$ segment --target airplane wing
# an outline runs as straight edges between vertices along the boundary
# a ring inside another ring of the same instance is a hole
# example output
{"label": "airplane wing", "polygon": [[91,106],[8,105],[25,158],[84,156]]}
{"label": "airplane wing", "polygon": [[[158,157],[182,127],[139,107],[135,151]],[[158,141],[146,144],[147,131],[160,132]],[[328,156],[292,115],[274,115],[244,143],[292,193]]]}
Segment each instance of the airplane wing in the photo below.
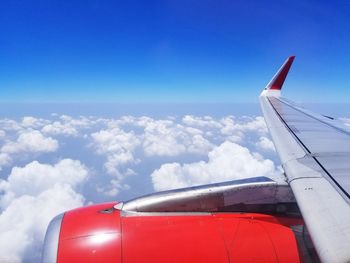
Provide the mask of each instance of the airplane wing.
{"label": "airplane wing", "polygon": [[313,113],[281,97],[281,89],[290,68],[294,60],[294,56],[288,58],[281,68],[262,92],[260,96],[261,107],[269,130],[290,186],[293,192],[310,235],[319,257],[322,262],[350,262],[350,133],[348,129],[337,121],[331,118]]}

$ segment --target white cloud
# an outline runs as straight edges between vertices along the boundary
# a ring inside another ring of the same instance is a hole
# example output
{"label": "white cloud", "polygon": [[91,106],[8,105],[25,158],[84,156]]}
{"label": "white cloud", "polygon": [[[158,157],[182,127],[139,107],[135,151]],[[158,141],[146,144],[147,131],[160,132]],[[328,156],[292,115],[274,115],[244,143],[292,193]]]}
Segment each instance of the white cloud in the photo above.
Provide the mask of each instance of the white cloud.
{"label": "white cloud", "polygon": [[198,129],[193,128],[174,123],[172,120],[155,120],[151,119],[144,123],[144,136],[143,147],[144,151],[147,156],[175,156],[186,153],[204,154],[208,152],[213,146],[207,139],[203,137],[202,132]]}
{"label": "white cloud", "polygon": [[1,153],[0,151],[0,169],[1,171],[2,167],[9,165],[11,163],[12,159],[9,154],[5,153]]}
{"label": "white cloud", "polygon": [[275,148],[273,143],[269,138],[262,136],[259,139],[259,140],[256,144],[258,147],[264,150],[269,151],[275,151]]}
{"label": "white cloud", "polygon": [[34,197],[25,195],[18,198],[13,201],[0,216],[0,262],[21,262],[24,258],[30,262],[39,262],[41,247],[44,235],[49,222],[55,215],[67,210],[75,208],[83,205],[83,197],[75,192],[68,186],[61,187],[56,186]]}
{"label": "white cloud", "polygon": [[[124,184],[122,179],[116,178],[118,179],[114,179],[110,180],[109,184],[101,187],[97,187],[97,191],[100,193],[102,193],[107,196],[112,197],[116,196],[120,191],[121,190],[126,190],[130,189],[130,186],[128,184]],[[131,169],[127,172],[128,174],[129,175],[133,175],[134,173]]]}
{"label": "white cloud", "polygon": [[349,126],[350,128],[350,118],[346,118],[344,116],[343,118],[339,118],[340,121],[344,123],[343,124],[346,126]]}
{"label": "white cloud", "polygon": [[97,132],[91,134],[91,138],[93,139],[93,146],[98,154],[103,154],[107,155],[107,161],[105,164],[108,173],[113,174],[117,174],[120,172],[118,170],[119,166],[129,163],[134,163],[136,160],[133,154],[134,149],[140,144],[140,141],[133,131],[129,132],[125,132],[119,128],[111,128],[113,129],[108,129]]}
{"label": "white cloud", "polygon": [[59,120],[54,121],[50,122],[45,125],[43,125],[41,131],[46,134],[53,135],[59,135],[70,136],[74,137],[79,136],[81,131],[92,128],[92,127],[100,122],[91,117],[80,116],[79,118],[74,118],[70,116],[66,115],[63,115],[59,117]]}
{"label": "white cloud", "polygon": [[[139,117],[139,118],[131,116],[124,116],[119,119],[105,120],[109,129],[120,128],[125,127],[135,132],[134,135],[140,140],[144,153],[148,156],[176,156],[187,153],[205,154],[212,148],[212,144],[205,138],[205,135],[201,127],[197,128],[179,124],[176,121],[175,117],[168,117],[165,119],[158,119],[158,120],[145,116]],[[197,118],[192,116],[188,116],[188,118]]]}
{"label": "white cloud", "polygon": [[219,138],[233,142],[242,142],[245,136],[250,133],[257,134],[261,136],[267,134],[268,132],[264,118],[260,116],[254,118],[245,116],[240,118],[237,118],[233,116],[229,116],[219,119],[215,119],[209,116],[201,117],[186,115],[182,120],[183,123],[188,126],[193,127],[200,129],[201,133],[206,135],[207,138]]}
{"label": "white cloud", "polygon": [[118,194],[121,189],[128,187],[123,181],[129,176],[135,174],[132,166],[137,164],[140,160],[135,157],[137,151],[139,155],[141,149],[145,155],[140,158],[155,157],[175,157],[184,154],[197,154],[201,155],[206,154],[213,148],[213,144],[207,139],[201,129],[178,124],[171,118],[156,120],[152,118],[144,116],[138,118],[130,116],[126,116],[119,119],[102,120],[107,126],[107,128],[91,134],[92,141],[91,145],[97,153],[106,157],[104,167],[109,175],[113,176],[108,185],[98,187],[98,191],[103,192],[108,195]]}
{"label": "white cloud", "polygon": [[58,121],[56,121],[54,122],[46,125],[42,128],[42,132],[46,134],[59,135],[73,136],[77,136],[78,132],[76,128],[75,127],[70,125],[64,124]]}
{"label": "white cloud", "polygon": [[[34,196],[52,187],[57,184],[66,184],[74,187],[81,182],[87,177],[87,170],[80,162],[69,159],[63,159],[54,165],[42,164],[37,161],[34,161],[28,164],[24,167],[13,167],[11,173],[6,181],[2,181],[3,187],[6,191],[6,193],[0,200],[3,200],[9,193],[13,199],[14,198],[23,195],[30,195]],[[3,206],[2,202],[0,206]]]}
{"label": "white cloud", "polygon": [[27,116],[23,117],[22,121],[22,125],[28,127],[32,127],[36,126],[37,119],[34,117],[30,116]]}
{"label": "white cloud", "polygon": [[198,117],[191,115],[187,115],[183,117],[182,122],[187,125],[190,126],[198,127],[215,128],[221,128],[222,126],[222,124],[211,117],[210,116]]}
{"label": "white cloud", "polygon": [[77,193],[77,187],[85,181],[88,175],[88,170],[80,162],[69,159],[64,159],[54,165],[42,164],[35,161],[23,167],[14,167],[7,180],[0,181],[0,190],[3,194],[0,200],[2,210],[0,216],[0,262],[21,262],[24,258],[31,262],[37,262],[40,258],[40,251],[46,229],[49,222],[54,216],[67,210],[83,205],[84,198],[81,194]]}
{"label": "white cloud", "polygon": [[204,154],[211,150],[214,147],[212,143],[211,143],[201,135],[197,134],[198,135],[193,135],[189,140],[188,146],[187,147],[187,151],[190,153]]}
{"label": "white cloud", "polygon": [[223,128],[221,130],[222,134],[228,135],[235,134],[239,133],[242,137],[245,132],[256,132],[260,134],[265,134],[268,132],[266,124],[264,118],[260,116],[254,118],[248,117],[241,118],[240,120],[236,120],[234,116],[229,116],[222,119],[221,122],[223,124]]}
{"label": "white cloud", "polygon": [[173,163],[163,164],[159,169],[154,171],[151,176],[152,178],[154,189],[157,191],[211,183],[258,176],[273,176],[278,172],[275,167],[274,163],[270,160],[266,159],[265,160],[259,155],[251,153],[248,149],[232,142],[225,142],[212,150],[208,155],[208,162],[203,161],[186,164]]}
{"label": "white cloud", "polygon": [[16,140],[12,141],[6,139],[4,144],[0,149],[0,171],[2,167],[10,165],[12,162],[14,157],[20,154],[37,153],[44,153],[53,152],[57,150],[59,145],[57,140],[50,137],[45,137],[40,131],[34,130],[28,129],[30,130],[22,130]]}
{"label": "white cloud", "polygon": [[144,151],[147,156],[175,156],[185,152],[186,150],[186,146],[178,142],[179,138],[184,136],[183,132],[177,128],[177,130],[173,128],[174,124],[173,120],[154,120],[150,118],[146,120],[141,120],[144,127],[144,134],[143,147]]}
{"label": "white cloud", "polygon": [[93,126],[104,122],[106,119],[98,119],[91,117],[79,116],[81,117],[75,118],[65,115],[52,114],[53,119],[49,120],[49,119],[38,118],[31,116],[27,116],[23,117],[21,121],[18,121],[10,119],[0,119],[0,125],[4,131],[9,131],[22,132],[30,128],[40,131],[45,134],[50,135],[56,135],[73,136],[75,137],[81,135],[80,132],[86,129],[92,128]]}
{"label": "white cloud", "polygon": [[[120,190],[128,187],[123,181],[131,174],[135,173],[133,167],[145,158],[152,157],[163,157],[174,158],[188,154],[202,155],[206,155],[214,148],[216,144],[226,141],[237,143],[242,143],[244,136],[264,136],[268,132],[263,117],[257,117],[253,118],[249,117],[237,118],[230,116],[219,119],[215,119],[209,116],[199,117],[187,115],[182,118],[180,124],[176,118],[155,119],[145,116],[141,117],[125,116],[118,119],[108,119],[98,120],[99,123],[103,123],[107,128],[91,134],[92,144],[98,154],[105,156],[106,160],[104,166],[107,173],[113,176],[108,185],[98,187],[98,191],[103,192],[108,195],[118,194]],[[144,156],[140,155],[140,149],[143,150]]]}
{"label": "white cloud", "polygon": [[22,129],[22,127],[17,121],[10,119],[5,118],[0,120],[0,128],[1,126],[3,130],[8,131],[18,131]]}
{"label": "white cloud", "polygon": [[86,129],[88,129],[92,127],[98,123],[95,119],[82,116],[78,118],[74,118],[70,116],[66,115],[59,116],[59,120],[51,122],[42,127],[42,132],[46,134],[56,135],[73,136],[75,136],[74,137],[79,135],[79,131]]}
{"label": "white cloud", "polygon": [[4,153],[10,154],[26,152],[32,153],[39,152],[51,152],[56,151],[58,147],[58,142],[54,138],[48,137],[43,136],[43,134],[36,130],[28,130],[21,133],[15,142],[8,141],[1,149],[1,152]]}
{"label": "white cloud", "polygon": [[139,161],[134,156],[134,151],[139,144],[140,146],[140,139],[136,136],[134,132],[126,132],[117,127],[109,129],[90,134],[93,141],[92,148],[93,146],[98,154],[107,156],[104,166],[108,174],[112,175],[114,178],[110,180],[109,184],[105,186],[99,186],[97,190],[104,193],[109,196],[117,195],[121,189],[126,189],[127,185],[122,183],[125,179],[127,177],[136,173],[130,168],[124,166],[137,163]]}
{"label": "white cloud", "polygon": [[29,128],[38,128],[45,125],[50,122],[50,121],[39,118],[37,118],[30,116],[27,116],[23,117],[21,124],[22,127]]}

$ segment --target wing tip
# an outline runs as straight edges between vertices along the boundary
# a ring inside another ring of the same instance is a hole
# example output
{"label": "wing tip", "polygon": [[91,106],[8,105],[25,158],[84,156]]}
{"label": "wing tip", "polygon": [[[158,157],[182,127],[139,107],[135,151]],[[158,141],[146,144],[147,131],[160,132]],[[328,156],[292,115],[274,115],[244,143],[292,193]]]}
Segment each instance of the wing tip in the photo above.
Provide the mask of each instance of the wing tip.
{"label": "wing tip", "polygon": [[292,56],[289,56],[282,66],[277,72],[266,87],[265,89],[270,90],[281,90],[283,86],[285,80],[291,67],[293,62],[295,58],[295,55],[290,55]]}

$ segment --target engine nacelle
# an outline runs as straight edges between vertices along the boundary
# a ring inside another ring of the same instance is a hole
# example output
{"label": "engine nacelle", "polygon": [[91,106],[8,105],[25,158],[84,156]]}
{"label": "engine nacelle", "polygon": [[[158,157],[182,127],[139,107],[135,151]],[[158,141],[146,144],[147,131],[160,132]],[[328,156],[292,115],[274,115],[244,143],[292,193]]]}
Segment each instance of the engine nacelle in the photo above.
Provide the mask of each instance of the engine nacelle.
{"label": "engine nacelle", "polygon": [[126,262],[229,262],[299,262],[299,254],[295,235],[289,226],[302,224],[302,220],[270,215],[247,213],[149,213],[121,211],[115,208],[116,203],[107,203],[73,210],[57,217],[50,223],[45,240],[43,259],[44,263],[91,262],[117,263]]}

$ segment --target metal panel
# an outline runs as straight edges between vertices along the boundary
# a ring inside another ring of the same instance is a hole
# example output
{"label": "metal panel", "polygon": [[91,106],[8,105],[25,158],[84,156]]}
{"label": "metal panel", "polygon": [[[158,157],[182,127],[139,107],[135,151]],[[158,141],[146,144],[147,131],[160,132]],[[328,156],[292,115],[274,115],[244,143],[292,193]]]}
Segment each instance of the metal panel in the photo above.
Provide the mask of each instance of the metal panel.
{"label": "metal panel", "polygon": [[350,196],[350,133],[344,129],[340,129],[339,126],[333,126],[331,122],[336,122],[331,120],[324,120],[323,117],[317,117],[306,112],[299,108],[297,108],[280,98],[270,97],[268,99],[274,109],[302,146],[315,160],[324,170],[326,178],[348,199]]}

